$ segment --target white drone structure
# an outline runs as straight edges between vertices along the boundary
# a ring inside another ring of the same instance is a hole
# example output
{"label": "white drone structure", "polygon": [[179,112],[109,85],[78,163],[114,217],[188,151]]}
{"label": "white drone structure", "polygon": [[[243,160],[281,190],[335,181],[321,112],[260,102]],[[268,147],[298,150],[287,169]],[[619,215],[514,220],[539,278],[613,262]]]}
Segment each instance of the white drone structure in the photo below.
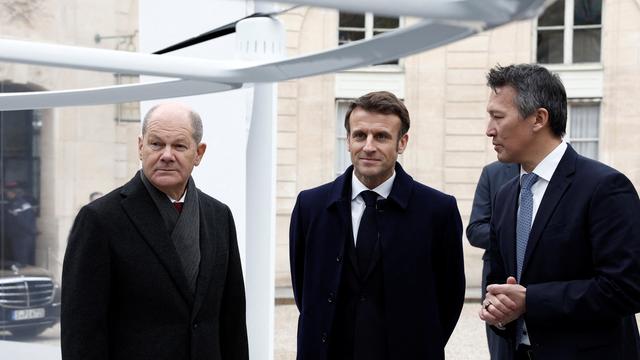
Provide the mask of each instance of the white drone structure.
{"label": "white drone structure", "polygon": [[[392,0],[288,0],[299,5],[326,7],[354,13],[370,12],[390,16],[411,16],[423,19],[413,25],[317,53],[285,59],[285,35],[283,27],[272,15],[277,15],[272,4],[256,0],[255,9],[261,12],[223,26],[154,54],[128,52],[0,39],[0,61],[147,76],[155,80],[133,84],[71,90],[0,94],[0,111],[118,103],[123,102],[152,100],[222,92],[245,87],[252,92],[253,105],[247,140],[245,197],[246,239],[245,256],[249,334],[252,358],[273,359],[274,248],[275,244],[275,95],[273,83],[381,63],[441,46],[513,21],[537,17],[554,0]],[[161,54],[234,32],[236,39],[236,57],[225,61]]]}

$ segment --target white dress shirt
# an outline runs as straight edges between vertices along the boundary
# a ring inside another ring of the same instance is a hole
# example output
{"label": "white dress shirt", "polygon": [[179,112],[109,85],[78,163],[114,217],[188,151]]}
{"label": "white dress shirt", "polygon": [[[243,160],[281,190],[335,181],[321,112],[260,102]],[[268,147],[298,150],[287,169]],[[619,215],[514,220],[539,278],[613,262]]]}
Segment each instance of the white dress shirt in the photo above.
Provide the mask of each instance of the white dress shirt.
{"label": "white dress shirt", "polygon": [[[532,224],[535,222],[536,215],[544,195],[551,179],[559,163],[567,148],[567,143],[563,140],[559,145],[540,162],[532,172],[539,177],[536,183],[532,185],[531,189],[533,197]],[[531,345],[526,328],[526,322],[523,326],[523,335],[521,339],[521,343],[527,345]],[[521,166],[520,173],[520,180],[522,183],[522,176],[527,173]]]}
{"label": "white dress shirt", "polygon": [[359,226],[362,216],[366,207],[364,200],[360,194],[362,191],[369,190],[376,192],[378,195],[378,199],[386,199],[389,195],[391,191],[396,174],[394,171],[391,177],[374,189],[370,189],[360,182],[356,176],[354,171],[352,175],[352,182],[351,187],[352,191],[351,198],[351,213],[354,245],[356,245]]}
{"label": "white dress shirt", "polygon": [[166,196],[168,197],[172,204],[177,202],[182,203],[184,203],[186,196],[187,191],[186,188],[181,198],[178,200],[173,199],[171,196],[167,195]]}

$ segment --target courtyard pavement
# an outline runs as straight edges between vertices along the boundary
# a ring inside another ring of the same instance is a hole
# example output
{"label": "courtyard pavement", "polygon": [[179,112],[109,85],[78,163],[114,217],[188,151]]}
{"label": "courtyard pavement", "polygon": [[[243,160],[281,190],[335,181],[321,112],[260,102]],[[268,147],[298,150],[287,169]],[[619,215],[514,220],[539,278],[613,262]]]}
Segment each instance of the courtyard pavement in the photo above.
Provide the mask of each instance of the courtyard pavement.
{"label": "courtyard pavement", "polygon": [[[447,360],[488,360],[489,356],[487,348],[484,326],[477,316],[479,308],[477,300],[473,300],[465,303],[460,319],[454,332],[445,350]],[[20,342],[10,336],[0,336],[0,360],[60,360],[59,343],[59,325],[48,330],[39,336],[27,342]],[[296,332],[298,312],[295,305],[283,304],[275,306],[275,360],[295,360],[296,346]],[[254,356],[251,360],[260,360],[265,359]],[[636,315],[639,323],[640,315]]]}

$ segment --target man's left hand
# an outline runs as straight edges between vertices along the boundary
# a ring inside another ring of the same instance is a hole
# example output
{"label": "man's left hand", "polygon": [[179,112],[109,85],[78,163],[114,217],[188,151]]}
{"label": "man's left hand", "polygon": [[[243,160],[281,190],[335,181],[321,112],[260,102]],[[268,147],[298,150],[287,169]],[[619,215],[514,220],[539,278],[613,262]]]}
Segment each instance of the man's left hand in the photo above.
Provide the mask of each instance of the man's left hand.
{"label": "man's left hand", "polygon": [[480,313],[480,317],[491,325],[502,327],[516,319],[526,312],[526,288],[521,285],[517,284],[514,277],[508,277],[506,284],[495,284],[487,286],[487,294]]}

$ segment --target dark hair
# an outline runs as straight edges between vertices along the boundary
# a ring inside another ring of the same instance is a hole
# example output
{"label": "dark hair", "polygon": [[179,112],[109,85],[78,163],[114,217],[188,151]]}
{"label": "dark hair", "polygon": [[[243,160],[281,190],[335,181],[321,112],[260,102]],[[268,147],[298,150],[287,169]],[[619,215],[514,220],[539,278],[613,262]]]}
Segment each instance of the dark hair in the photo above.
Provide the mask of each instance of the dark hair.
{"label": "dark hair", "polygon": [[567,99],[565,89],[558,75],[552,73],[542,66],[534,64],[518,64],[504,67],[498,65],[491,69],[487,75],[487,84],[494,92],[498,87],[510,86],[515,89],[517,94],[515,102],[521,116],[525,119],[541,107],[548,111],[551,131],[558,137],[562,137],[566,133],[567,110]]}
{"label": "dark hair", "polygon": [[378,91],[366,94],[351,102],[345,116],[344,125],[348,135],[350,132],[350,126],[349,122],[350,116],[354,109],[359,108],[369,112],[388,115],[391,114],[398,116],[401,121],[400,137],[407,133],[410,127],[410,119],[408,111],[402,101],[401,101],[392,93],[385,91]]}
{"label": "dark hair", "polygon": [[[192,137],[197,145],[202,141],[203,133],[203,126],[201,118],[199,114],[193,110],[189,109],[189,116],[191,121],[192,131]],[[143,137],[146,134],[148,123],[156,109],[164,104],[157,104],[150,108],[144,117],[142,124],[142,133]]]}

